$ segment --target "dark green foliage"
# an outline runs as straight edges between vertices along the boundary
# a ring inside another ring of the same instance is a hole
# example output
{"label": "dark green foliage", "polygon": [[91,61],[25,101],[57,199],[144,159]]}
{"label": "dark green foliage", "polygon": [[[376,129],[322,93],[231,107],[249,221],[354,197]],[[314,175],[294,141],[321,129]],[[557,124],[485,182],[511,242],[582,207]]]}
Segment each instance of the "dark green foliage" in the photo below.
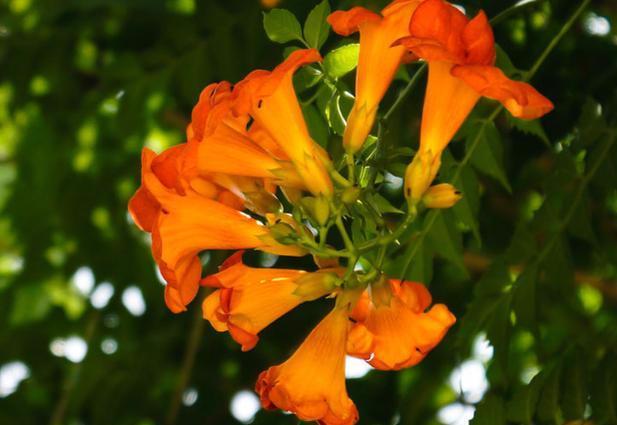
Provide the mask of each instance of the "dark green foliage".
{"label": "dark green foliage", "polygon": [[[254,68],[270,69],[295,47],[318,47],[325,61],[302,69],[294,80],[312,136],[339,162],[341,137],[351,104],[358,50],[357,37],[334,37],[325,21],[329,11],[360,5],[378,10],[386,1],[283,1],[276,10],[264,11],[257,0],[51,1],[10,0],[0,3],[0,366],[16,361],[26,363],[30,373],[13,394],[0,398],[0,424],[85,424],[89,425],[234,424],[228,405],[238,390],[251,389],[260,371],[285,359],[331,305],[326,301],[304,305],[263,332],[257,348],[245,354],[227,335],[214,332],[201,318],[197,300],[185,314],[173,315],[166,310],[147,241],[127,218],[126,204],[139,183],[139,154],[144,144],[158,151],[184,140],[184,132],[201,89],[215,80],[237,81]],[[438,424],[437,411],[455,401],[474,405],[447,383],[452,371],[473,354],[477,335],[486,335],[495,352],[485,363],[490,389],[478,403],[473,425],[556,424],[588,419],[597,425],[617,424],[617,85],[617,10],[612,0],[593,1],[543,63],[530,82],[555,103],[555,111],[540,120],[524,121],[512,118],[492,101],[482,99],[452,145],[437,180],[454,184],[465,196],[451,211],[430,211],[406,231],[385,263],[390,275],[429,283],[435,302],[447,304],[459,320],[444,340],[419,366],[400,372],[370,372],[365,378],[348,381],[348,390],[361,411],[361,424]],[[379,211],[363,206],[355,211],[366,220],[350,229],[355,240],[373,240],[376,222],[397,224],[405,207],[400,191],[381,171],[400,177],[417,146],[425,76],[384,125],[381,156],[376,158],[374,137],[358,155],[378,168],[374,192],[364,200]],[[571,0],[537,1],[504,18],[495,27],[499,65],[508,75],[522,80],[579,4]],[[82,265],[92,269],[97,285],[109,281],[116,290],[108,305],[100,311],[70,281]],[[49,352],[53,341],[78,335],[88,343],[88,355],[79,364]],[[146,306],[144,316],[132,316],[122,303],[122,292],[135,285],[142,291]],[[512,5],[510,0],[471,0],[462,4],[470,15],[482,7],[491,18]],[[412,63],[400,71],[379,112],[386,112],[418,67]],[[294,417],[260,411],[253,424],[296,424]],[[608,35],[593,34],[593,18],[603,17],[613,26]],[[198,390],[198,399],[188,407],[180,402],[186,386]],[[188,371],[185,354],[193,343],[196,364]],[[206,270],[211,273],[225,255],[212,254]],[[278,261],[277,267],[305,265]]]}

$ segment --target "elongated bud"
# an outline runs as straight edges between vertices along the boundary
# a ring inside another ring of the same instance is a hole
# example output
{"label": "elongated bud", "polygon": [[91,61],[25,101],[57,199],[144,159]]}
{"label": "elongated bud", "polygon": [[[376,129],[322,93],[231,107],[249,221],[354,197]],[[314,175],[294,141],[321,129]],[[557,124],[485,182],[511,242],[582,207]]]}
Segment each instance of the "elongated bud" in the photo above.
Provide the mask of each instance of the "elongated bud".
{"label": "elongated bud", "polygon": [[316,221],[319,225],[324,226],[328,222],[330,215],[330,208],[328,199],[322,196],[316,197],[305,197],[301,199],[301,204]]}
{"label": "elongated bud", "polygon": [[441,164],[440,156],[436,156],[430,151],[419,151],[407,168],[405,176],[405,196],[411,205],[417,204],[422,198],[436,176]]}
{"label": "elongated bud", "polygon": [[294,243],[296,233],[292,227],[284,223],[280,222],[269,227],[271,237],[272,236],[276,240],[282,243]]}
{"label": "elongated bud", "polygon": [[375,121],[375,119],[377,108],[375,107],[369,109],[365,103],[359,108],[355,103],[354,106],[348,117],[343,139],[343,144],[347,152],[355,153],[361,149],[371,130]]}
{"label": "elongated bud", "polygon": [[462,197],[461,192],[456,189],[452,184],[443,183],[431,187],[426,191],[422,199],[422,201],[427,208],[449,208],[455,205]]}
{"label": "elongated bud", "polygon": [[300,297],[306,301],[312,301],[332,292],[336,288],[336,284],[338,277],[334,272],[315,272],[313,273],[306,273],[296,280],[297,287],[293,294]]}
{"label": "elongated bud", "polygon": [[354,187],[349,187],[345,189],[342,193],[341,198],[343,202],[343,203],[348,204],[348,205],[353,203],[357,200],[359,196],[361,191],[359,187],[353,186]]}

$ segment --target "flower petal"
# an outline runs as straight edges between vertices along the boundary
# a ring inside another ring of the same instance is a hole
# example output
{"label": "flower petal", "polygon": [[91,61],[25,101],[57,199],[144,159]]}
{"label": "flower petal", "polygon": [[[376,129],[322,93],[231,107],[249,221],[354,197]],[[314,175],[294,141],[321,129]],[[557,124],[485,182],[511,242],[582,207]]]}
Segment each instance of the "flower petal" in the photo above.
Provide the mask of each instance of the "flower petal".
{"label": "flower petal", "polygon": [[441,0],[426,0],[417,7],[411,19],[409,26],[410,36],[402,39],[398,42],[404,45],[419,57],[427,61],[448,61],[456,63],[465,63],[465,46],[461,35],[469,19],[457,9],[448,3]]}
{"label": "flower petal", "polygon": [[346,11],[336,11],[330,14],[327,19],[328,23],[332,26],[333,31],[338,34],[344,36],[348,36],[353,33],[360,30],[360,26],[369,23],[377,24],[383,19],[380,15],[362,7],[354,7]]}
{"label": "flower petal", "polygon": [[493,65],[496,57],[495,44],[493,32],[485,13],[481,10],[473,19],[469,21],[462,32],[462,37],[466,51],[466,63],[480,65]]}
{"label": "flower petal", "polygon": [[284,363],[270,368],[260,374],[256,386],[256,391],[260,396],[263,408],[270,409],[277,408],[292,412],[300,419],[306,421],[316,421],[325,425],[354,425],[358,419],[358,412],[352,400],[348,397],[345,386],[345,348],[349,325],[346,308],[336,307],[313,330],[293,355]]}
{"label": "flower petal", "polygon": [[529,84],[509,79],[500,69],[490,66],[455,66],[450,73],[455,76],[461,79],[468,85],[475,90],[481,95],[501,102],[510,112],[513,116],[524,119],[535,119],[544,115],[553,109],[553,103],[542,95]]}

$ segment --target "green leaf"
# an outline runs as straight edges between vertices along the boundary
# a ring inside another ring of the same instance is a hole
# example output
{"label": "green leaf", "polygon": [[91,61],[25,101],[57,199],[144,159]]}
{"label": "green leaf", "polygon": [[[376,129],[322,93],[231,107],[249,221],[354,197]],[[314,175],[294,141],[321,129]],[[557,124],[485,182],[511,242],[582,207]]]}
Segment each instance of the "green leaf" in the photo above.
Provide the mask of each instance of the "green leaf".
{"label": "green leaf", "polygon": [[477,217],[479,209],[479,183],[475,171],[470,167],[464,166],[459,177],[456,181],[453,181],[453,185],[462,192],[462,198],[452,209],[461,222],[470,229],[478,244],[481,244],[481,239]]}
{"label": "green leaf", "polygon": [[302,110],[311,136],[322,148],[327,148],[329,133],[328,126],[321,114],[318,111],[314,105],[303,105]]}
{"label": "green leaf", "polygon": [[521,263],[525,263],[532,257],[537,254],[538,249],[536,245],[536,241],[533,234],[525,223],[520,222],[515,229],[514,234],[512,238],[505,254],[511,264]]}
{"label": "green leaf", "polygon": [[594,418],[594,423],[601,424],[613,424],[617,423],[617,366],[617,358],[613,355],[607,355],[597,367],[593,377],[590,402]]}
{"label": "green leaf", "polygon": [[587,384],[585,367],[586,363],[579,352],[575,352],[568,356],[565,361],[562,373],[562,388],[561,407],[563,414],[565,420],[580,420],[584,418],[584,413],[587,400]]}
{"label": "green leaf", "polygon": [[511,400],[506,404],[506,415],[508,420],[514,422],[524,424],[531,424],[536,410],[540,394],[545,378],[543,373],[540,373],[535,376],[529,384],[523,387],[515,393]]}
{"label": "green leaf", "polygon": [[30,284],[17,287],[15,291],[15,300],[11,311],[10,322],[15,325],[21,325],[37,321],[43,319],[51,309],[52,305],[48,296],[41,285]]}
{"label": "green leaf", "polygon": [[574,236],[584,240],[592,245],[597,246],[598,242],[592,225],[591,204],[589,197],[585,191],[582,196],[577,207],[574,211],[574,215],[568,224],[568,231]]}
{"label": "green leaf", "polygon": [[490,341],[494,348],[494,356],[501,370],[503,371],[507,370],[511,331],[510,313],[511,311],[511,297],[509,293],[500,297],[487,321],[486,330],[488,340]]}
{"label": "green leaf", "polygon": [[509,295],[505,290],[511,283],[511,279],[507,266],[501,261],[497,260],[492,263],[479,281],[474,285],[474,297],[461,320],[461,324],[457,336],[457,345],[462,346],[468,346],[480,331],[486,328],[489,321],[495,314],[496,309],[500,306],[504,297],[509,297]]}
{"label": "green leaf", "polygon": [[499,45],[496,45],[496,66],[500,68],[506,75],[511,77],[515,74],[522,72],[516,68],[507,54]]}
{"label": "green leaf", "polygon": [[577,128],[578,132],[578,136],[575,140],[573,147],[576,150],[587,147],[597,140],[604,132],[607,126],[606,120],[602,113],[602,106],[594,100],[589,97],[584,104],[578,122]]}
{"label": "green leaf", "polygon": [[470,425],[506,425],[504,400],[500,397],[494,394],[487,394],[478,406],[473,418],[470,422]]}
{"label": "green leaf", "polygon": [[539,119],[529,120],[525,120],[517,118],[509,114],[506,114],[508,122],[512,127],[525,134],[532,135],[536,137],[542,141],[546,144],[550,146],[550,142]]}
{"label": "green leaf", "polygon": [[378,210],[381,213],[403,214],[404,212],[391,204],[391,202],[378,193],[376,193],[367,195],[367,200],[373,204]]}
{"label": "green leaf", "polygon": [[508,192],[512,192],[503,164],[503,148],[499,132],[493,122],[479,121],[471,127],[467,134],[467,142],[466,146],[468,150],[475,142],[475,148],[470,159],[471,163],[478,171],[496,179]]}
{"label": "green leaf", "polygon": [[[406,280],[421,282],[428,284],[432,280],[433,268],[433,260],[434,254],[428,244],[421,244],[415,248],[416,244],[412,242],[407,247],[404,254],[388,265],[387,271],[389,275],[399,277]],[[403,270],[412,252],[416,252],[404,276],[402,274]]]}
{"label": "green leaf", "polygon": [[538,269],[536,265],[531,265],[524,270],[518,277],[514,286],[513,305],[513,309],[516,315],[517,323],[526,328],[531,329],[535,329],[536,325],[536,284],[538,273]]}
{"label": "green leaf", "polygon": [[360,44],[349,44],[333,50],[326,55],[324,59],[324,67],[329,76],[335,79],[339,78],[354,70],[356,68],[358,61]]}
{"label": "green leaf", "polygon": [[301,27],[296,17],[289,11],[285,9],[273,9],[269,12],[264,14],[263,22],[264,28],[269,39],[278,43],[285,43],[294,40],[303,41]]}
{"label": "green leaf", "polygon": [[560,381],[560,365],[555,365],[547,368],[547,374],[540,396],[537,408],[537,415],[540,420],[548,422],[556,422],[559,410],[559,399],[560,393],[559,389]]}
{"label": "green leaf", "polygon": [[434,252],[451,262],[460,269],[465,276],[469,276],[463,260],[463,253],[462,238],[460,233],[455,227],[451,216],[448,216],[452,213],[447,211],[437,212],[432,226],[427,236],[428,242],[431,246]]}
{"label": "green leaf", "polygon": [[330,27],[326,19],[330,13],[330,7],[328,0],[324,0],[313,8],[306,19],[304,26],[304,36],[308,44],[313,48],[320,49],[327,39],[330,31]]}

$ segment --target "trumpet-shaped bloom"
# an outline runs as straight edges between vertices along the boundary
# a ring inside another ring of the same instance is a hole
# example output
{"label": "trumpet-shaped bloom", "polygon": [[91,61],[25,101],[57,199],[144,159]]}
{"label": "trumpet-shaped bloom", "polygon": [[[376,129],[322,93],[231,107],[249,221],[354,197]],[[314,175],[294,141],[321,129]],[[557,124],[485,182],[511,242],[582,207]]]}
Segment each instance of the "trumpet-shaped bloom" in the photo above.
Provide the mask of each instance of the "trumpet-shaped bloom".
{"label": "trumpet-shaped bloom", "polygon": [[261,147],[259,143],[263,141],[263,138],[256,142],[252,139],[246,129],[249,119],[248,115],[233,116],[232,109],[231,86],[227,81],[210,85],[203,90],[197,104],[193,110],[191,123],[187,130],[187,136],[192,149],[196,150],[195,156],[196,161],[194,165],[198,173],[203,176],[210,176],[214,174],[224,174],[230,176],[243,176],[273,180],[278,185],[300,188],[304,188],[303,182],[291,163],[287,160],[279,160]]}
{"label": "trumpet-shaped bloom", "polygon": [[234,340],[242,345],[242,351],[247,351],[253,348],[259,340],[258,333],[273,322],[305,301],[315,299],[332,292],[333,288],[332,282],[336,279],[332,273],[324,272],[308,273],[304,271],[292,269],[264,269],[245,266],[241,260],[242,252],[238,252],[224,263],[219,272],[204,279],[201,284],[219,288],[205,299],[203,305],[204,318],[208,320],[216,330],[221,332],[228,331]]}
{"label": "trumpet-shaped bloom", "polygon": [[360,33],[360,50],[356,78],[356,98],[352,109],[348,117],[343,142],[347,150],[354,153],[360,149],[372,129],[379,104],[393,79],[398,68],[404,59],[406,51],[403,46],[391,46],[395,41],[408,34],[408,27],[410,19],[420,0],[398,0],[393,2],[378,14],[361,7],[355,7],[347,11],[337,11],[328,16],[328,21],[336,33],[346,36],[357,31]]}
{"label": "trumpet-shaped bloom", "polygon": [[431,303],[431,296],[424,286],[418,283],[395,280],[390,280],[373,286],[371,296],[365,294],[354,311],[354,318],[356,322],[351,330],[347,347],[349,354],[367,360],[373,367],[383,370],[397,370],[416,365],[439,343],[456,320],[445,305],[438,304],[426,311]]}
{"label": "trumpet-shaped bloom", "polygon": [[323,425],[353,425],[358,419],[358,412],[353,402],[347,395],[345,384],[345,349],[350,323],[348,319],[348,306],[337,305],[313,330],[293,355],[285,362],[261,373],[256,384],[256,391],[260,396],[263,407],[267,409],[280,409],[292,412],[300,419],[306,421],[315,421]]}
{"label": "trumpet-shaped bloom", "polygon": [[266,131],[276,144],[292,162],[308,190],[316,195],[321,194],[328,195],[332,194],[332,184],[328,170],[331,165],[327,153],[311,138],[293,87],[292,77],[295,71],[302,65],[321,60],[319,53],[314,49],[294,51],[285,61],[270,72],[261,70],[254,71],[234,87],[236,114],[250,114],[259,128]]}
{"label": "trumpet-shaped bloom", "polygon": [[183,311],[185,305],[189,303],[197,293],[201,267],[197,254],[201,251],[209,249],[226,249],[257,248],[280,254],[300,254],[297,248],[280,245],[270,236],[267,228],[257,221],[226,205],[204,196],[187,185],[175,165],[180,148],[176,148],[162,156],[164,161],[159,162],[155,153],[146,148],[142,155],[142,185],[129,203],[129,210],[137,225],[143,230],[152,233],[152,252],[167,283],[166,298],[168,307],[175,312]]}
{"label": "trumpet-shaped bloom", "polygon": [[[481,96],[500,101],[514,116],[524,119],[535,119],[549,112],[553,107],[552,103],[527,83],[511,80],[495,67],[495,45],[492,30],[485,14],[481,11],[471,20],[453,6],[442,0],[426,0],[416,8],[409,25],[409,35],[397,41],[415,55],[429,63],[429,72],[421,125],[420,152],[425,158],[413,161],[407,171],[407,195],[414,199],[419,199],[435,177],[439,167],[441,154]],[[427,173],[416,168],[431,166]]]}

